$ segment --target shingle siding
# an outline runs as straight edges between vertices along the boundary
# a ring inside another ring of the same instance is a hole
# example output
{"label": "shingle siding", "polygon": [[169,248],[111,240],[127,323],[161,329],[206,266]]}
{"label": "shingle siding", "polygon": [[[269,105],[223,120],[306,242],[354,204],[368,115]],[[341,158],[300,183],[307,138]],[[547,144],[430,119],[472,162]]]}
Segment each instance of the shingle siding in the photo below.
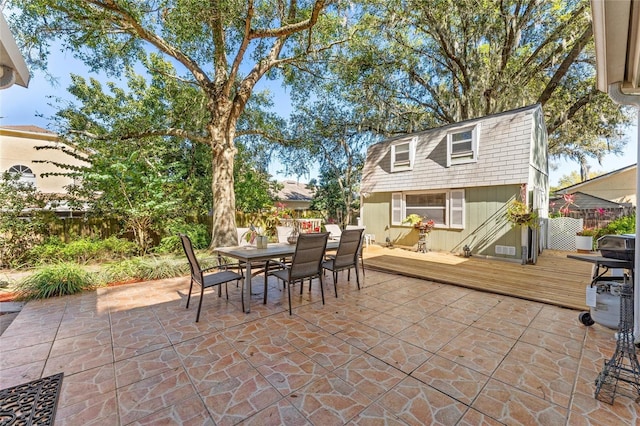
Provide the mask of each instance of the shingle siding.
{"label": "shingle siding", "polygon": [[[426,131],[387,140],[369,147],[363,172],[362,191],[366,193],[474,187],[519,184],[528,182],[531,156],[536,113],[540,109],[538,105]],[[456,129],[479,124],[480,128],[478,162],[455,165],[446,168],[447,152],[447,133]],[[410,171],[391,173],[391,162],[390,147],[392,143],[417,137],[414,168]]]}

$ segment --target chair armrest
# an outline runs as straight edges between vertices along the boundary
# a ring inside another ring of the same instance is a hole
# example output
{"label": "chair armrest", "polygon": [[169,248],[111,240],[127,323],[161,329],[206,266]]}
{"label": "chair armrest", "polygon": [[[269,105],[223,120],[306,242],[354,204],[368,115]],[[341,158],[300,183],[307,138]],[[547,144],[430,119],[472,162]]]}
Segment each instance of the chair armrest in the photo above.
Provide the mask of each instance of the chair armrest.
{"label": "chair armrest", "polygon": [[271,267],[272,263],[274,267],[282,269],[285,269],[291,265],[275,259],[271,259],[270,261],[269,259],[269,264]]}
{"label": "chair armrest", "polygon": [[216,269],[225,270],[229,268],[235,268],[242,269],[239,262],[237,263],[226,263],[213,266],[206,268],[201,269],[201,272],[207,272]]}

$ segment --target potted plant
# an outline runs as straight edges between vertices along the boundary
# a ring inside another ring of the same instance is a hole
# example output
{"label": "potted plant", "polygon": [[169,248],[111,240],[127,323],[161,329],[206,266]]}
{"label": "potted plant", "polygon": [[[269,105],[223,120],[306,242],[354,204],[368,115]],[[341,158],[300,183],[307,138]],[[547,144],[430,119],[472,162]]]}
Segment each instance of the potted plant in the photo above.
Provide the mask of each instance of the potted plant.
{"label": "potted plant", "polygon": [[404,223],[408,223],[410,224],[416,228],[418,228],[422,225],[423,217],[417,214],[410,214],[401,222]]}
{"label": "potted plant", "polygon": [[539,222],[537,213],[529,210],[528,206],[524,202],[517,200],[512,200],[508,205],[506,215],[507,219],[514,227],[517,226],[535,228],[539,227]]}
{"label": "potted plant", "polygon": [[579,253],[590,253],[593,249],[593,237],[597,234],[597,230],[588,228],[586,228],[576,234],[576,248]]}
{"label": "potted plant", "polygon": [[268,236],[261,234],[258,229],[252,224],[251,224],[248,231],[243,235],[244,239],[251,244],[255,243],[257,248],[267,248],[268,242]]}

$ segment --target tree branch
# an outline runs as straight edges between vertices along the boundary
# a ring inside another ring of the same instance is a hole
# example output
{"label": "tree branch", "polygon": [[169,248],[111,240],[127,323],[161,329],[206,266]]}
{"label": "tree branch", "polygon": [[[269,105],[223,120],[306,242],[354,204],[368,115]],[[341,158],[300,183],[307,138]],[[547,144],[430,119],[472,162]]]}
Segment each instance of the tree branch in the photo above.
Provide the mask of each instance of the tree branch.
{"label": "tree branch", "polygon": [[585,106],[598,94],[598,90],[594,87],[587,93],[574,102],[567,111],[566,113],[560,115],[551,123],[547,127],[547,133],[551,134],[561,126],[565,123],[570,120]]}
{"label": "tree branch", "polygon": [[537,102],[544,106],[546,102],[550,99],[553,93],[558,86],[560,82],[564,77],[575,60],[584,48],[591,38],[592,34],[592,26],[588,24],[583,33],[573,46],[570,52],[566,56],[539,97]]}
{"label": "tree branch", "polygon": [[197,63],[178,49],[175,48],[161,37],[145,28],[129,13],[121,6],[117,4],[112,0],[85,0],[90,4],[102,9],[112,12],[113,19],[112,23],[121,26],[126,33],[133,33],[168,55],[176,59],[188,69],[194,76],[199,83],[205,85],[210,82],[209,78]]}
{"label": "tree branch", "polygon": [[203,135],[197,135],[182,129],[174,128],[168,128],[161,130],[150,130],[134,133],[128,133],[121,135],[114,136],[109,134],[105,135],[100,135],[86,131],[72,130],[74,129],[69,130],[69,133],[86,137],[95,140],[105,141],[116,140],[123,140],[138,139],[146,137],[152,137],[169,136],[182,138],[192,140],[192,141],[209,145],[210,143],[210,138]]}

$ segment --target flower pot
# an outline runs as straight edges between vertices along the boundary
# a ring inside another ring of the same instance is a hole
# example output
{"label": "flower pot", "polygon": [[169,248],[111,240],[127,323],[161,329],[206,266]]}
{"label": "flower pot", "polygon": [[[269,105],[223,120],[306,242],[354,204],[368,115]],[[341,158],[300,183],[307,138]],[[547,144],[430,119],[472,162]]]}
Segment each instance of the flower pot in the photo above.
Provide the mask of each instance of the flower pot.
{"label": "flower pot", "polygon": [[256,239],[256,245],[258,249],[266,249],[268,245],[268,237],[266,236],[257,236]]}
{"label": "flower pot", "polygon": [[588,253],[592,251],[593,247],[593,237],[591,236],[587,236],[577,235],[576,238],[576,248],[579,253]]}

